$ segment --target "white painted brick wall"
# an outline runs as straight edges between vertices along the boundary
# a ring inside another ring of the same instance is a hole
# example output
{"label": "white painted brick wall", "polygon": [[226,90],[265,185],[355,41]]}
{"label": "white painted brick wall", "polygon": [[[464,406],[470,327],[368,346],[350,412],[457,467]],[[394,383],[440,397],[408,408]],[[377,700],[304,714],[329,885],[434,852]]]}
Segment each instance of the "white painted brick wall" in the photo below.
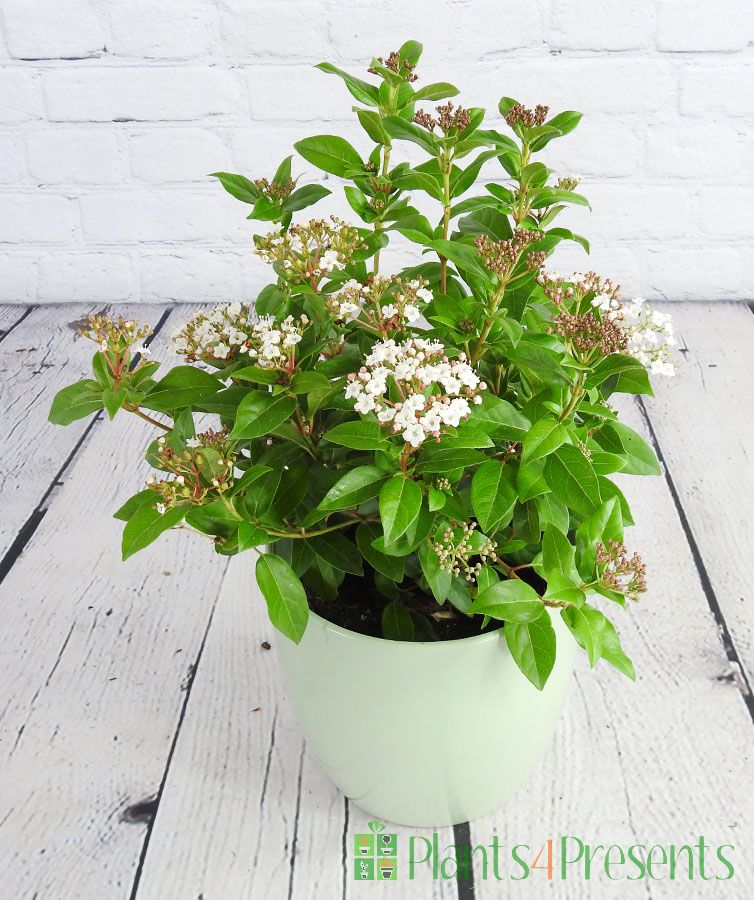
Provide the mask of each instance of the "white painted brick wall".
{"label": "white painted brick wall", "polygon": [[[265,268],[249,251],[251,233],[264,225],[245,221],[245,210],[206,176],[221,169],[268,177],[296,139],[315,133],[342,133],[363,150],[369,145],[350,121],[352,100],[339,81],[311,68],[324,58],[357,72],[372,54],[384,54],[411,36],[425,43],[419,83],[442,79],[458,84],[467,105],[485,105],[497,125],[496,103],[502,94],[585,112],[577,133],[548,147],[547,161],[560,171],[580,171],[594,212],[577,209],[563,221],[591,237],[591,260],[573,246],[558,252],[557,266],[593,267],[621,281],[627,289],[659,299],[753,298],[749,278],[754,217],[754,0],[396,0],[43,0],[0,0],[0,302],[113,301],[201,301],[250,296],[265,282]],[[327,181],[338,193],[322,211],[348,213],[336,178]],[[295,171],[308,181],[324,177],[299,159]],[[497,164],[488,163],[484,180],[502,176]],[[395,244],[393,260],[405,262],[405,245]],[[412,146],[402,147],[407,159],[416,157]]]}

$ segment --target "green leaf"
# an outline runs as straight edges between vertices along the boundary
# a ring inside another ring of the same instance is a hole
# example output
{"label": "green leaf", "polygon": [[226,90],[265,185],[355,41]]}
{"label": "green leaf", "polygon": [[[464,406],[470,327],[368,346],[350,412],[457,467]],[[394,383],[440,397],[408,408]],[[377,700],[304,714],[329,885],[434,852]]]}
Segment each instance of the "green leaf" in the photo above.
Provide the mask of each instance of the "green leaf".
{"label": "green leaf", "polygon": [[258,391],[252,391],[242,400],[237,409],[235,423],[230,435],[230,439],[251,439],[267,435],[289,418],[296,408],[296,402],[294,398],[284,394],[275,395]]}
{"label": "green leaf", "polygon": [[386,545],[392,544],[407,532],[419,515],[422,505],[423,496],[421,488],[418,483],[407,478],[401,474],[397,474],[384,484],[379,495],[379,507],[384,533],[384,537]]}
{"label": "green leaf", "polygon": [[258,188],[247,178],[241,175],[222,172],[211,173],[211,177],[217,178],[227,192],[240,201],[254,205],[262,195]]}
{"label": "green leaf", "polygon": [[467,611],[471,614],[483,614],[495,619],[512,623],[522,623],[536,621],[543,611],[544,607],[541,599],[532,587],[518,578],[494,583],[480,592]]}
{"label": "green leaf", "polygon": [[102,392],[102,399],[109,417],[112,420],[123,405],[127,398],[126,391],[122,388],[115,390],[111,388],[105,388]]}
{"label": "green leaf", "polygon": [[434,597],[439,604],[444,603],[450,591],[453,576],[451,572],[440,568],[439,558],[431,543],[425,542],[419,546],[418,555],[421,568]]}
{"label": "green leaf", "polygon": [[341,78],[354,98],[367,105],[376,107],[379,103],[377,87],[363,80],[350,75],[342,70],[327,62],[322,62],[315,67],[324,72],[334,74]]}
{"label": "green leaf", "polygon": [[387,116],[383,121],[383,126],[390,136],[397,139],[406,140],[416,143],[432,156],[437,156],[437,140],[430,132],[398,116]]}
{"label": "green leaf", "polygon": [[339,136],[329,135],[320,135],[304,139],[294,144],[295,149],[305,159],[322,170],[340,177],[345,177],[348,170],[364,168],[363,160],[349,142]]}
{"label": "green leaf", "polygon": [[388,640],[401,641],[413,641],[415,632],[413,620],[411,614],[399,600],[394,600],[388,604],[383,611],[381,620],[383,637]]}
{"label": "green leaf", "polygon": [[575,549],[570,543],[566,535],[552,525],[548,525],[545,529],[542,550],[543,556],[542,563],[545,575],[545,579],[549,582],[552,573],[557,573],[564,576],[577,586],[581,580],[575,564]]}
{"label": "green leaf", "polygon": [[[629,427],[619,422],[613,422],[601,429],[598,440],[606,431],[616,435],[623,448],[622,456],[626,460],[626,464],[622,470],[623,474],[650,475],[661,475],[662,471],[654,451],[638,433]],[[604,447],[612,452],[612,448]]]}
{"label": "green leaf", "polygon": [[459,93],[459,89],[449,83],[439,82],[427,85],[421,88],[415,93],[413,98],[414,102],[418,102],[422,100],[428,100],[433,101],[455,96]]}
{"label": "green leaf", "polygon": [[384,449],[387,443],[385,436],[378,423],[358,420],[340,424],[325,432],[323,439],[335,444],[353,449],[368,450]]}
{"label": "green leaf", "polygon": [[360,123],[369,137],[376,143],[389,147],[391,143],[390,136],[384,127],[380,115],[374,111],[355,108]]}
{"label": "green leaf", "polygon": [[420,42],[413,40],[408,40],[398,49],[399,59],[408,61],[411,65],[416,66],[420,58],[423,51],[423,46]]}
{"label": "green leaf", "polygon": [[599,619],[604,617],[598,610],[585,604],[581,607],[573,606],[567,607],[561,611],[561,617],[580,645],[587,653],[590,665],[594,667],[600,658],[602,651],[602,640],[601,636],[602,626]]}
{"label": "green leaf", "polygon": [[464,468],[484,462],[487,458],[484,454],[477,450],[470,448],[441,448],[435,449],[430,445],[421,452],[416,468],[419,472],[434,474],[446,474],[450,471]]}
{"label": "green leaf", "polygon": [[142,505],[147,505],[155,506],[160,499],[158,494],[154,491],[146,489],[129,498],[113,515],[114,518],[123,521],[128,521]]}
{"label": "green leaf", "polygon": [[275,627],[295,643],[299,643],[305,632],[309,616],[309,609],[305,590],[298,577],[288,563],[278,555],[268,553],[259,557],[256,566],[256,577],[261,591],[267,603],[269,618]]}
{"label": "green leaf", "polygon": [[518,442],[522,441],[531,427],[529,420],[509,402],[490,393],[486,392],[483,396],[482,404],[473,406],[468,422],[480,427],[493,437],[498,439]]}
{"label": "green leaf", "polygon": [[609,497],[593,513],[582,521],[576,532],[576,555],[579,572],[584,580],[589,581],[593,579],[595,573],[596,547],[598,542],[605,542],[609,539],[622,540],[622,521],[619,502],[617,497]]}
{"label": "green leaf", "polygon": [[489,275],[481,264],[477,255],[471,247],[454,241],[441,239],[432,241],[427,244],[439,254],[452,262],[459,269],[476,275],[485,280],[485,282],[489,280]]}
{"label": "green leaf", "polygon": [[538,209],[552,205],[556,203],[567,203],[589,207],[590,205],[586,197],[575,192],[554,188],[546,187],[535,192],[531,204],[532,208]]}
{"label": "green leaf", "polygon": [[203,370],[190,366],[177,366],[172,369],[158,382],[153,386],[141,403],[147,409],[165,412],[171,412],[181,408],[197,406],[211,400],[220,390],[222,386],[217,377]]}
{"label": "green leaf", "polygon": [[544,457],[553,452],[565,442],[568,437],[568,431],[566,427],[552,416],[545,416],[534,424],[524,438],[522,445],[522,465]]}
{"label": "green leaf", "polygon": [[403,558],[383,554],[373,546],[373,542],[382,536],[382,531],[375,523],[366,523],[359,526],[356,532],[356,540],[359,550],[366,561],[373,569],[392,581],[399,583],[403,580],[404,576],[405,563]]}
{"label": "green leaf", "polygon": [[307,539],[307,543],[317,556],[338,570],[359,576],[363,576],[363,568],[360,554],[352,541],[337,532],[330,532],[325,534]]}
{"label": "green leaf", "polygon": [[512,657],[528,680],[539,690],[543,689],[555,663],[556,651],[556,636],[547,610],[543,608],[538,618],[532,621],[519,623],[508,622],[503,630]]}
{"label": "green leaf", "polygon": [[471,487],[471,499],[473,511],[481,529],[485,534],[492,535],[502,526],[510,521],[516,501],[516,493],[505,466],[499,460],[490,460],[481,464],[473,475]]}
{"label": "green leaf", "polygon": [[83,380],[59,390],[56,395],[51,406],[48,418],[52,424],[65,425],[91,414],[104,408],[102,387],[95,380]]}
{"label": "green leaf", "polygon": [[547,458],[544,472],[547,483],[554,494],[576,512],[585,516],[591,514],[601,503],[600,489],[596,474],[591,464],[577,447],[565,444]]}
{"label": "green leaf", "polygon": [[378,495],[381,487],[387,477],[384,471],[374,466],[365,465],[357,467],[346,472],[333,486],[318,505],[319,512],[328,513],[345,509],[351,509]]}
{"label": "green leaf", "polygon": [[608,392],[603,391],[603,396],[609,396],[610,393],[617,392],[633,394],[653,394],[647,371],[636,359],[620,354],[613,354],[601,359],[587,378],[584,385],[587,390],[591,390],[609,379]]}
{"label": "green leaf", "polygon": [[145,503],[140,505],[127,522],[122,536],[122,558],[125,560],[150,544],[165,531],[173,527],[182,521],[190,508],[190,504],[181,504],[167,509],[164,513],[160,513],[154,506]]}
{"label": "green leaf", "polygon": [[313,205],[332,192],[323,186],[316,184],[303,186],[295,191],[283,202],[282,207],[286,213],[292,213]]}
{"label": "green leaf", "polygon": [[621,645],[619,637],[612,623],[604,616],[604,621],[602,627],[602,657],[619,671],[631,679],[635,680],[635,672],[633,664],[623,651]]}

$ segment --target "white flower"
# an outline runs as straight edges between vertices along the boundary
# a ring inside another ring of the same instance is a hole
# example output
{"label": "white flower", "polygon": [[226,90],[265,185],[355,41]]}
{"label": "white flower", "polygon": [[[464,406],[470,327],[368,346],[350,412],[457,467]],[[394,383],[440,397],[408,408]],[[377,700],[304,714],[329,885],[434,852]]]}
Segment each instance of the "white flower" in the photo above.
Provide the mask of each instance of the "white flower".
{"label": "white flower", "polygon": [[166,511],[166,507],[165,504],[161,503],[157,503],[155,507],[156,511],[161,515],[164,515]]}
{"label": "white flower", "polygon": [[432,301],[433,297],[432,292],[425,288],[420,288],[415,291],[417,299],[427,302]]}
{"label": "white flower", "polygon": [[[445,428],[455,428],[471,414],[471,402],[481,401],[478,393],[487,388],[464,358],[449,360],[441,343],[416,337],[399,343],[392,339],[380,340],[373,347],[360,371],[350,375],[345,391],[346,398],[355,400],[354,409],[363,414],[376,413],[379,423],[391,426],[394,434],[401,434],[410,447],[417,448],[429,437],[440,438]],[[392,402],[392,384],[404,399],[400,402]]]}
{"label": "white flower", "polygon": [[340,269],[344,268],[344,264],[340,260],[337,251],[331,250],[327,250],[322,255],[320,259],[319,265],[322,270],[328,271],[334,269]]}
{"label": "white flower", "polygon": [[201,447],[201,441],[195,437],[191,437],[186,440],[186,446],[192,449],[195,449]]}
{"label": "white flower", "polygon": [[392,304],[387,304],[382,306],[381,311],[384,318],[388,319],[393,317],[398,314],[398,310],[396,306]]}
{"label": "white flower", "polygon": [[615,321],[628,338],[626,353],[634,357],[653,374],[671,377],[675,376],[675,366],[672,360],[672,348],[676,343],[672,320],[669,315],[652,309],[649,303],[643,297],[636,297],[629,303],[609,312],[609,316]]}
{"label": "white flower", "polygon": [[151,351],[148,347],[142,344],[143,345],[136,345],[132,347],[132,352],[144,356],[150,355]]}
{"label": "white flower", "polygon": [[222,342],[220,342],[214,347],[213,354],[216,358],[221,359],[225,359],[229,354],[231,349],[230,346]]}
{"label": "white flower", "polygon": [[415,305],[409,304],[404,305],[403,315],[407,323],[412,323],[418,320],[421,316],[421,311]]}

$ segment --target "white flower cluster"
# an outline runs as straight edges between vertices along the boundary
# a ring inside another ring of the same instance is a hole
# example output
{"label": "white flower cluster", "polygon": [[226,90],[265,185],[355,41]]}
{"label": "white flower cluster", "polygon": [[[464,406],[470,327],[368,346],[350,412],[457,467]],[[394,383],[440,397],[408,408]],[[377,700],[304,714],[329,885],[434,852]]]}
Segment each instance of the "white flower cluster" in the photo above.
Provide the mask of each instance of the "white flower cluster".
{"label": "white flower cluster", "polygon": [[422,315],[422,310],[418,303],[425,304],[433,299],[432,293],[426,288],[424,280],[416,279],[404,283],[394,276],[375,275],[364,285],[352,278],[345,282],[338,293],[331,297],[328,303],[329,309],[336,319],[345,322],[364,316],[364,320],[382,330],[399,329],[418,321]]}
{"label": "white flower cluster", "polygon": [[643,297],[635,297],[629,303],[623,304],[613,297],[604,294],[595,296],[592,301],[592,305],[600,310],[604,316],[615,322],[628,338],[628,343],[625,353],[634,357],[653,374],[672,377],[677,373],[672,358],[672,349],[676,344],[672,319],[670,315],[654,310]]}
{"label": "white flower cluster", "polygon": [[218,306],[208,314],[198,313],[173,335],[172,342],[174,351],[192,361],[199,359],[228,360],[241,353],[245,353],[263,367],[285,367],[295,355],[295,346],[301,341],[303,332],[309,321],[305,315],[295,320],[291,315],[278,324],[273,316],[261,316],[257,322],[252,320],[250,306],[237,302]]}
{"label": "white flower cluster", "polygon": [[[482,403],[480,392],[486,388],[463,354],[457,359],[448,359],[441,343],[418,338],[414,338],[398,343],[390,339],[377,342],[359,372],[349,374],[345,397],[356,400],[354,408],[362,414],[374,413],[381,424],[392,427],[393,433],[400,433],[411,447],[418,448],[429,436],[439,440],[445,428],[456,427],[471,414],[471,403]],[[393,403],[389,398],[389,380],[402,400]]]}

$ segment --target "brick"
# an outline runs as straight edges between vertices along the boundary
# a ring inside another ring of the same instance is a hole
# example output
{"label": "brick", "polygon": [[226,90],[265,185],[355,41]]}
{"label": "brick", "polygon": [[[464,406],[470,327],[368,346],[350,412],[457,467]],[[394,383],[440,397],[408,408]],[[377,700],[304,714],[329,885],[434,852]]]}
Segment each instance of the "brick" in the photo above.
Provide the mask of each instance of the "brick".
{"label": "brick", "polygon": [[3,0],[3,15],[6,41],[10,55],[18,59],[80,59],[99,55],[105,50],[106,34],[94,10],[92,3],[82,0]]}
{"label": "brick", "polygon": [[657,11],[657,45],[660,50],[681,51],[711,51],[744,49],[754,36],[754,7],[749,0],[720,0],[714,3],[699,3],[692,6],[685,0],[659,0]]}
{"label": "brick", "polygon": [[30,173],[41,184],[92,184],[115,183],[121,181],[121,169],[117,136],[113,132],[100,129],[49,129],[45,131],[32,133],[26,139],[27,157]]}
{"label": "brick", "polygon": [[633,240],[647,238],[662,240],[685,237],[689,234],[691,204],[690,191],[683,187],[672,188],[633,181],[625,184],[605,183],[590,185],[587,190],[592,206],[592,214],[582,208],[570,210],[567,227],[584,234],[597,245],[615,241]]}
{"label": "brick", "polygon": [[[249,254],[219,249],[182,249],[174,248],[143,252],[141,262],[141,291],[143,299],[156,301],[173,300],[181,302],[217,302],[235,299],[249,299],[255,295],[250,291],[249,268]],[[257,280],[257,290],[264,284],[259,273]]]}
{"label": "brick", "polygon": [[715,245],[705,241],[694,246],[670,248],[651,249],[643,254],[644,278],[648,286],[647,295],[676,300],[699,300],[752,299],[748,279],[748,261],[746,253],[740,248]]}
{"label": "brick", "polygon": [[678,102],[678,78],[675,63],[664,59],[643,59],[639,62],[625,55],[608,55],[583,58],[554,55],[531,57],[513,57],[465,65],[458,61],[451,65],[432,65],[425,74],[427,81],[448,80],[460,87],[465,104],[486,108],[491,123],[498,117],[497,106],[501,96],[511,96],[531,106],[540,102],[550,106],[553,112],[571,108],[584,112],[587,120],[599,114],[624,115],[635,113],[643,115],[650,112],[676,110]]}
{"label": "brick", "polygon": [[38,119],[43,116],[43,108],[41,91],[38,78],[32,72],[18,68],[3,68],[0,72],[0,122],[22,122]]}
{"label": "brick", "polygon": [[66,244],[71,242],[77,233],[79,220],[77,202],[67,197],[39,192],[26,194],[16,194],[3,198],[3,213],[0,217],[0,243],[25,243],[34,244],[55,243]]}
{"label": "brick", "polygon": [[596,114],[591,117],[588,113],[575,130],[562,138],[551,141],[542,154],[542,159],[559,173],[575,172],[581,174],[585,182],[581,187],[587,191],[591,177],[596,176],[621,176],[632,175],[639,169],[643,156],[643,130],[638,123],[626,116],[607,116]]}
{"label": "brick", "polygon": [[685,119],[673,125],[655,126],[647,131],[647,152],[645,172],[667,178],[729,179],[742,171],[743,160],[741,148],[741,139],[736,129],[727,125],[700,119]]}
{"label": "brick", "polygon": [[[126,56],[139,58],[178,59],[190,59],[205,56],[215,50],[218,44],[215,9],[214,4],[201,0],[134,0],[110,4],[108,13],[111,33],[111,40],[107,48],[116,56]],[[254,20],[250,14],[247,4],[247,18]]]}
{"label": "brick", "polygon": [[472,2],[439,4],[434,0],[412,0],[412,3],[401,3],[399,9],[389,2],[376,11],[375,4],[362,3],[349,7],[347,16],[338,5],[333,5],[330,12],[329,29],[333,49],[338,59],[360,61],[364,69],[372,55],[385,55],[395,47],[374,39],[384,28],[381,22],[394,18],[400,21],[399,34],[423,40],[424,52],[418,71],[424,84],[423,68],[427,63],[443,59],[471,61],[517,48],[542,46],[544,30],[540,3],[532,2],[522,3],[517,0],[476,0]]}
{"label": "brick", "polygon": [[36,295],[37,269],[36,254],[2,252],[0,256],[0,302],[19,303],[33,301]]}
{"label": "brick", "polygon": [[43,87],[50,119],[54,121],[100,121],[123,120],[146,121],[169,120],[188,120],[207,116],[227,114],[244,115],[241,92],[233,72],[219,67],[188,66],[184,67],[135,67],[46,70],[43,74]]}
{"label": "brick", "polygon": [[355,117],[351,109],[355,101],[340,79],[310,67],[285,67],[274,65],[253,66],[244,71],[250,100],[251,118],[266,121],[304,121],[316,123],[320,131],[310,133],[330,133],[325,124],[328,120],[348,120]]}
{"label": "brick", "polygon": [[224,52],[234,59],[258,61],[265,58],[296,58],[305,60],[308,65],[330,58],[330,45],[328,40],[327,21],[321,3],[301,2],[286,2],[282,0],[258,0],[254,4],[253,15],[250,15],[248,0],[223,0],[218,7]]}
{"label": "brick", "polygon": [[127,143],[132,174],[139,180],[156,184],[175,182],[195,182],[214,183],[207,177],[210,172],[228,170],[230,154],[219,136],[207,130],[195,128],[166,129],[162,128],[129,136]]}
{"label": "brick", "polygon": [[741,238],[751,235],[754,230],[754,187],[721,186],[713,188],[705,188],[700,192],[697,220],[702,231],[712,237]]}
{"label": "brick", "polygon": [[[233,171],[245,174],[250,177],[270,177],[284,157],[294,152],[293,143],[315,132],[309,125],[299,124],[291,128],[282,123],[279,127],[265,128],[260,125],[231,129],[229,136],[229,140],[233,162]],[[294,156],[293,165],[294,177],[310,165],[298,156]],[[323,125],[331,130],[333,126]]]}
{"label": "brick", "polygon": [[15,183],[23,179],[25,175],[25,168],[23,160],[23,156],[19,148],[19,143],[11,134],[2,134],[0,137],[0,182],[5,183]]}
{"label": "brick", "polygon": [[596,3],[592,0],[570,0],[570,3],[554,3],[551,24],[552,31],[548,36],[549,47],[567,49],[620,50],[643,48],[651,44],[654,26],[656,0],[625,0],[621,2]]}
{"label": "brick", "polygon": [[727,62],[715,65],[688,66],[681,72],[680,93],[681,113],[692,116],[704,116],[710,114],[720,117],[754,115],[754,64],[734,63]]}
{"label": "brick", "polygon": [[138,294],[138,283],[134,262],[129,256],[123,253],[84,253],[47,254],[39,262],[38,299],[44,302],[122,302],[134,299]]}
{"label": "brick", "polygon": [[84,237],[91,244],[129,244],[145,242],[218,241],[249,243],[252,232],[237,201],[220,191],[206,194],[181,190],[163,190],[123,189],[81,197],[81,203]]}

